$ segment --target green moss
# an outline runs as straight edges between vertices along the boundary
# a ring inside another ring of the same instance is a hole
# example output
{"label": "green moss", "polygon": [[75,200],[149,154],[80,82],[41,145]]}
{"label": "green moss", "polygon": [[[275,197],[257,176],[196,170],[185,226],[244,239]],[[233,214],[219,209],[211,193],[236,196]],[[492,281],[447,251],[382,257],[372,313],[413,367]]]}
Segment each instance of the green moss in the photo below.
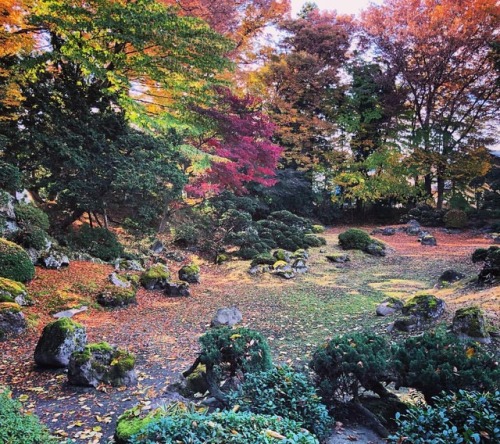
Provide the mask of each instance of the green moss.
{"label": "green moss", "polygon": [[208,385],[206,381],[206,366],[200,363],[196,368],[186,379],[186,385],[188,389],[191,393],[205,393],[208,389]]}
{"label": "green moss", "polygon": [[404,314],[413,314],[417,315],[421,314],[425,314],[428,310],[432,310],[438,307],[439,300],[433,295],[424,293],[416,295],[409,299],[404,305],[402,310]]}
{"label": "green moss", "polygon": [[94,343],[89,344],[84,348],[87,350],[91,353],[96,352],[113,352],[113,348],[109,343],[102,341],[104,342]]}
{"label": "green moss", "polygon": [[4,312],[17,313],[21,312],[22,310],[21,306],[15,303],[9,302],[0,302],[0,313]]}
{"label": "green moss", "polygon": [[290,255],[290,253],[283,249],[279,249],[275,251],[273,255],[275,259],[275,260],[282,261],[286,261],[287,259]]}
{"label": "green moss", "polygon": [[252,259],[251,266],[252,267],[260,265],[272,265],[276,262],[276,258],[274,257],[269,253],[261,253],[263,254],[259,254]]}
{"label": "green moss", "polygon": [[466,334],[471,337],[475,338],[479,338],[486,337],[487,333],[484,327],[484,322],[480,322],[484,319],[484,313],[479,307],[475,306],[463,308],[457,310],[454,317],[454,321],[457,320],[466,320],[469,328]]}
{"label": "green moss", "polygon": [[161,416],[161,411],[157,410],[150,413],[143,417],[138,416],[142,413],[138,407],[131,409],[124,412],[118,419],[115,434],[116,441],[120,443],[129,443],[132,436],[136,435],[153,421]]}
{"label": "green moss", "polygon": [[171,275],[166,266],[162,264],[156,264],[152,266],[141,275],[140,280],[142,284],[148,283],[154,280],[168,280]]}
{"label": "green moss", "polygon": [[229,260],[229,256],[225,254],[218,254],[216,258],[216,262],[217,264],[221,264],[228,261]]}
{"label": "green moss", "polygon": [[14,296],[22,295],[22,294],[26,293],[26,288],[22,283],[12,280],[5,278],[0,278],[0,292],[5,291],[13,295]]}
{"label": "green moss", "polygon": [[325,227],[321,225],[312,225],[312,232],[318,234],[323,233],[325,231]]}
{"label": "green moss", "polygon": [[49,323],[45,328],[55,332],[56,330],[64,333],[69,332],[74,332],[78,328],[84,328],[82,324],[77,323],[69,318],[61,318],[56,321]]}
{"label": "green moss", "polygon": [[40,209],[30,203],[21,203],[15,206],[15,211],[16,219],[19,224],[24,227],[33,226],[31,227],[36,227],[44,231],[48,230],[50,225],[48,216]]}
{"label": "green moss", "polygon": [[287,266],[287,262],[286,262],[282,260],[277,260],[273,265],[273,269],[276,269],[281,268]]}
{"label": "green moss", "polygon": [[186,265],[182,267],[183,272],[189,275],[193,275],[201,273],[200,272],[200,268],[198,265],[194,264],[189,264],[191,265]]}
{"label": "green moss", "polygon": [[135,356],[131,353],[125,350],[121,349],[117,349],[114,353],[112,358],[111,365],[114,368],[113,371],[120,376],[125,374],[125,373],[134,369],[135,364],[136,360]]}

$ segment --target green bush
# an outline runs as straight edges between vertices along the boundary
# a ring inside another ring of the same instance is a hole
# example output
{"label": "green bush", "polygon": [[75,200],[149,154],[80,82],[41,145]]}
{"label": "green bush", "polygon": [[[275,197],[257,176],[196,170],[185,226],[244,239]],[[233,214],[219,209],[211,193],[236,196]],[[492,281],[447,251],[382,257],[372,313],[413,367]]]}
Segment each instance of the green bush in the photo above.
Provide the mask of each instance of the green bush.
{"label": "green bush", "polygon": [[8,444],[56,444],[57,440],[50,436],[46,428],[40,422],[38,418],[34,415],[26,415],[22,413],[22,408],[20,403],[11,398],[11,393],[7,389],[0,387],[0,442]]}
{"label": "green bush", "polygon": [[284,444],[319,444],[318,439],[295,422],[289,419],[274,416],[258,415],[246,412],[236,413],[229,411],[209,413],[184,412],[153,418],[135,435],[128,442],[132,444],[145,444],[149,443],[168,444],[174,443],[185,444],[273,444],[278,442]]}
{"label": "green bush", "polygon": [[500,279],[500,248],[494,246],[487,249],[486,254],[484,258],[484,265],[478,276],[478,281],[481,283],[493,284],[497,283]]}
{"label": "green bush", "polygon": [[19,282],[26,282],[32,279],[35,273],[35,269],[28,255],[24,249],[18,245],[0,237],[0,277],[4,277]]}
{"label": "green bush", "polygon": [[491,354],[475,342],[465,342],[440,329],[434,332],[426,332],[421,336],[408,338],[401,343],[393,346],[394,364],[399,377],[398,386],[412,387],[422,392],[427,402],[433,404],[433,398],[443,391],[448,392],[462,390],[494,391],[500,389],[500,369],[494,355]]}
{"label": "green bush", "polygon": [[276,262],[276,258],[272,255],[269,253],[262,253],[264,254],[259,254],[254,257],[251,263],[252,268],[253,267],[259,265],[272,265]]}
{"label": "green bush", "polygon": [[121,256],[123,252],[123,248],[114,233],[104,228],[91,228],[88,224],[84,224],[79,230],[70,235],[69,240],[70,244],[75,248],[82,250],[94,257],[107,261],[111,261],[116,259]]}
{"label": "green bush", "polygon": [[15,166],[4,161],[0,160],[0,189],[5,189],[10,193],[14,193],[22,188],[22,178],[20,170]]}
{"label": "green bush", "polygon": [[397,433],[389,438],[389,442],[415,444],[427,444],[432,443],[453,444],[462,443],[467,444],[500,442],[500,392],[482,394],[477,392],[468,392],[460,390],[455,394],[443,395],[435,399],[434,406],[413,406],[408,409],[407,413],[402,416],[397,413],[396,420],[398,427]]}
{"label": "green bush", "polygon": [[47,246],[47,233],[42,229],[36,226],[28,226],[16,232],[15,237],[16,242],[21,245],[25,248],[33,248],[36,250],[45,250]]}
{"label": "green bush", "polygon": [[305,375],[295,371],[291,367],[282,366],[263,372],[255,373],[246,375],[244,382],[239,389],[230,395],[231,404],[239,405],[244,410],[248,410],[254,413],[269,415],[275,415],[291,419],[298,423],[321,438],[325,437],[330,431],[331,421],[326,408],[321,402],[314,387]]}
{"label": "green bush", "polygon": [[457,209],[451,209],[445,214],[443,219],[447,228],[459,228],[457,229],[463,228],[467,226],[468,220],[467,214],[463,210]]}
{"label": "green bush", "polygon": [[345,250],[352,249],[356,249],[364,251],[373,241],[369,234],[362,230],[354,228],[352,228],[338,235],[339,245]]}
{"label": "green bush", "polygon": [[30,203],[23,203],[16,205],[15,210],[16,219],[19,225],[23,227],[37,227],[42,230],[47,231],[50,225],[49,220],[47,214],[37,207]]}
{"label": "green bush", "polygon": [[489,249],[481,248],[476,249],[473,253],[471,258],[473,263],[481,262],[485,261],[488,255],[490,249],[496,249],[500,247],[490,247]]}
{"label": "green bush", "polygon": [[309,367],[315,372],[317,384],[324,399],[333,404],[337,401],[347,400],[357,396],[361,387],[373,391],[383,397],[387,397],[388,393],[383,386],[381,382],[387,382],[394,379],[392,368],[390,348],[385,339],[372,333],[364,332],[337,336],[318,348],[315,352]]}

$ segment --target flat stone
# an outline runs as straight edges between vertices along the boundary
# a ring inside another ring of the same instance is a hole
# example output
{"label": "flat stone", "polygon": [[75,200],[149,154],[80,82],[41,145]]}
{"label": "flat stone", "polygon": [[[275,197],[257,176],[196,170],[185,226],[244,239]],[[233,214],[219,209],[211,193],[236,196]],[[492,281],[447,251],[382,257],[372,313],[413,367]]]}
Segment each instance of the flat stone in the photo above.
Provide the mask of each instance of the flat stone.
{"label": "flat stone", "polygon": [[211,327],[224,326],[233,326],[241,322],[243,318],[241,312],[238,308],[234,307],[225,307],[218,310],[211,322]]}
{"label": "flat stone", "polygon": [[71,318],[75,315],[84,311],[88,310],[88,306],[81,306],[83,307],[71,309],[59,312],[53,315],[53,317],[57,319],[64,318]]}

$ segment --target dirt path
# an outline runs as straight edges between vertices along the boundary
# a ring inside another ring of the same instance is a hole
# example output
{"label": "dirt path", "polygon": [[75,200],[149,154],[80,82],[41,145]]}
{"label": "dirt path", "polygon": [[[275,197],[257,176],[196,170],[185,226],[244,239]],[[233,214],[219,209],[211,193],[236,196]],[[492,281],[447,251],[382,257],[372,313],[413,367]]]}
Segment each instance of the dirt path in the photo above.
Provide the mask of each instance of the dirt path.
{"label": "dirt path", "polygon": [[[0,344],[0,384],[10,386],[16,396],[23,395],[25,410],[36,412],[52,431],[61,436],[68,436],[80,443],[104,442],[112,436],[117,415],[139,402],[146,404],[162,393],[178,374],[192,363],[198,350],[197,339],[206,330],[215,311],[221,307],[235,305],[243,312],[245,325],[259,330],[268,338],[276,362],[293,364],[299,367],[306,365],[316,347],[336,333],[369,327],[384,333],[390,320],[374,316],[375,306],[388,295],[406,297],[419,290],[432,288],[441,272],[452,267],[472,278],[480,267],[471,263],[470,255],[475,248],[488,245],[490,241],[474,234],[451,235],[435,230],[439,247],[422,247],[415,238],[400,234],[390,237],[381,237],[393,250],[386,258],[374,258],[359,252],[349,252],[352,261],[344,266],[335,266],[326,260],[325,253],[337,251],[336,237],[342,228],[333,228],[324,233],[328,243],[323,254],[319,248],[312,249],[309,261],[310,272],[291,281],[285,281],[269,275],[250,277],[247,272],[248,262],[234,261],[222,266],[202,265],[202,284],[192,287],[192,297],[179,299],[166,298],[159,292],[138,291],[138,305],[125,309],[107,311],[92,309],[74,317],[86,326],[90,341],[105,341],[127,348],[136,353],[140,381],[137,387],[127,388],[100,387],[96,390],[69,386],[64,371],[40,371],[33,364],[33,350],[44,325],[52,319],[47,312],[47,303],[60,288],[69,293],[90,293],[104,283],[112,267],[75,262],[66,270],[59,271],[37,270],[37,277],[30,285],[30,291],[37,296],[37,304],[25,310],[32,326],[24,336]],[[491,291],[457,294],[451,289],[445,289],[450,316],[454,308],[462,304],[478,303],[488,310],[490,319],[499,325],[498,287]],[[342,432],[330,443],[351,442],[349,433]],[[372,438],[358,430],[358,442],[368,443]],[[172,270],[180,266],[174,263]]]}

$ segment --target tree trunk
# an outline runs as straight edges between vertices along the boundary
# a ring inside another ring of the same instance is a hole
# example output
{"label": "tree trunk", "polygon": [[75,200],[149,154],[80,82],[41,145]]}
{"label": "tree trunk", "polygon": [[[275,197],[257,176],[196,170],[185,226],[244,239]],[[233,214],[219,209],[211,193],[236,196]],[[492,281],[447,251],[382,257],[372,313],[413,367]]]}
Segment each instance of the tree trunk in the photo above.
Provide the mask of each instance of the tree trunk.
{"label": "tree trunk", "polygon": [[437,179],[437,209],[442,209],[443,205],[444,197],[445,185],[445,181],[443,177],[439,175]]}
{"label": "tree trunk", "polygon": [[432,177],[430,174],[426,174],[424,180],[425,178],[425,190],[426,194],[430,197],[432,197]]}
{"label": "tree trunk", "polygon": [[366,418],[366,425],[374,430],[379,436],[383,438],[388,438],[389,434],[388,430],[382,425],[378,419],[372,412],[362,405],[360,401],[356,398],[351,401],[351,405],[357,413]]}
{"label": "tree trunk", "polygon": [[89,224],[92,229],[94,228],[92,215],[90,211],[88,213],[87,211],[89,222]]}

